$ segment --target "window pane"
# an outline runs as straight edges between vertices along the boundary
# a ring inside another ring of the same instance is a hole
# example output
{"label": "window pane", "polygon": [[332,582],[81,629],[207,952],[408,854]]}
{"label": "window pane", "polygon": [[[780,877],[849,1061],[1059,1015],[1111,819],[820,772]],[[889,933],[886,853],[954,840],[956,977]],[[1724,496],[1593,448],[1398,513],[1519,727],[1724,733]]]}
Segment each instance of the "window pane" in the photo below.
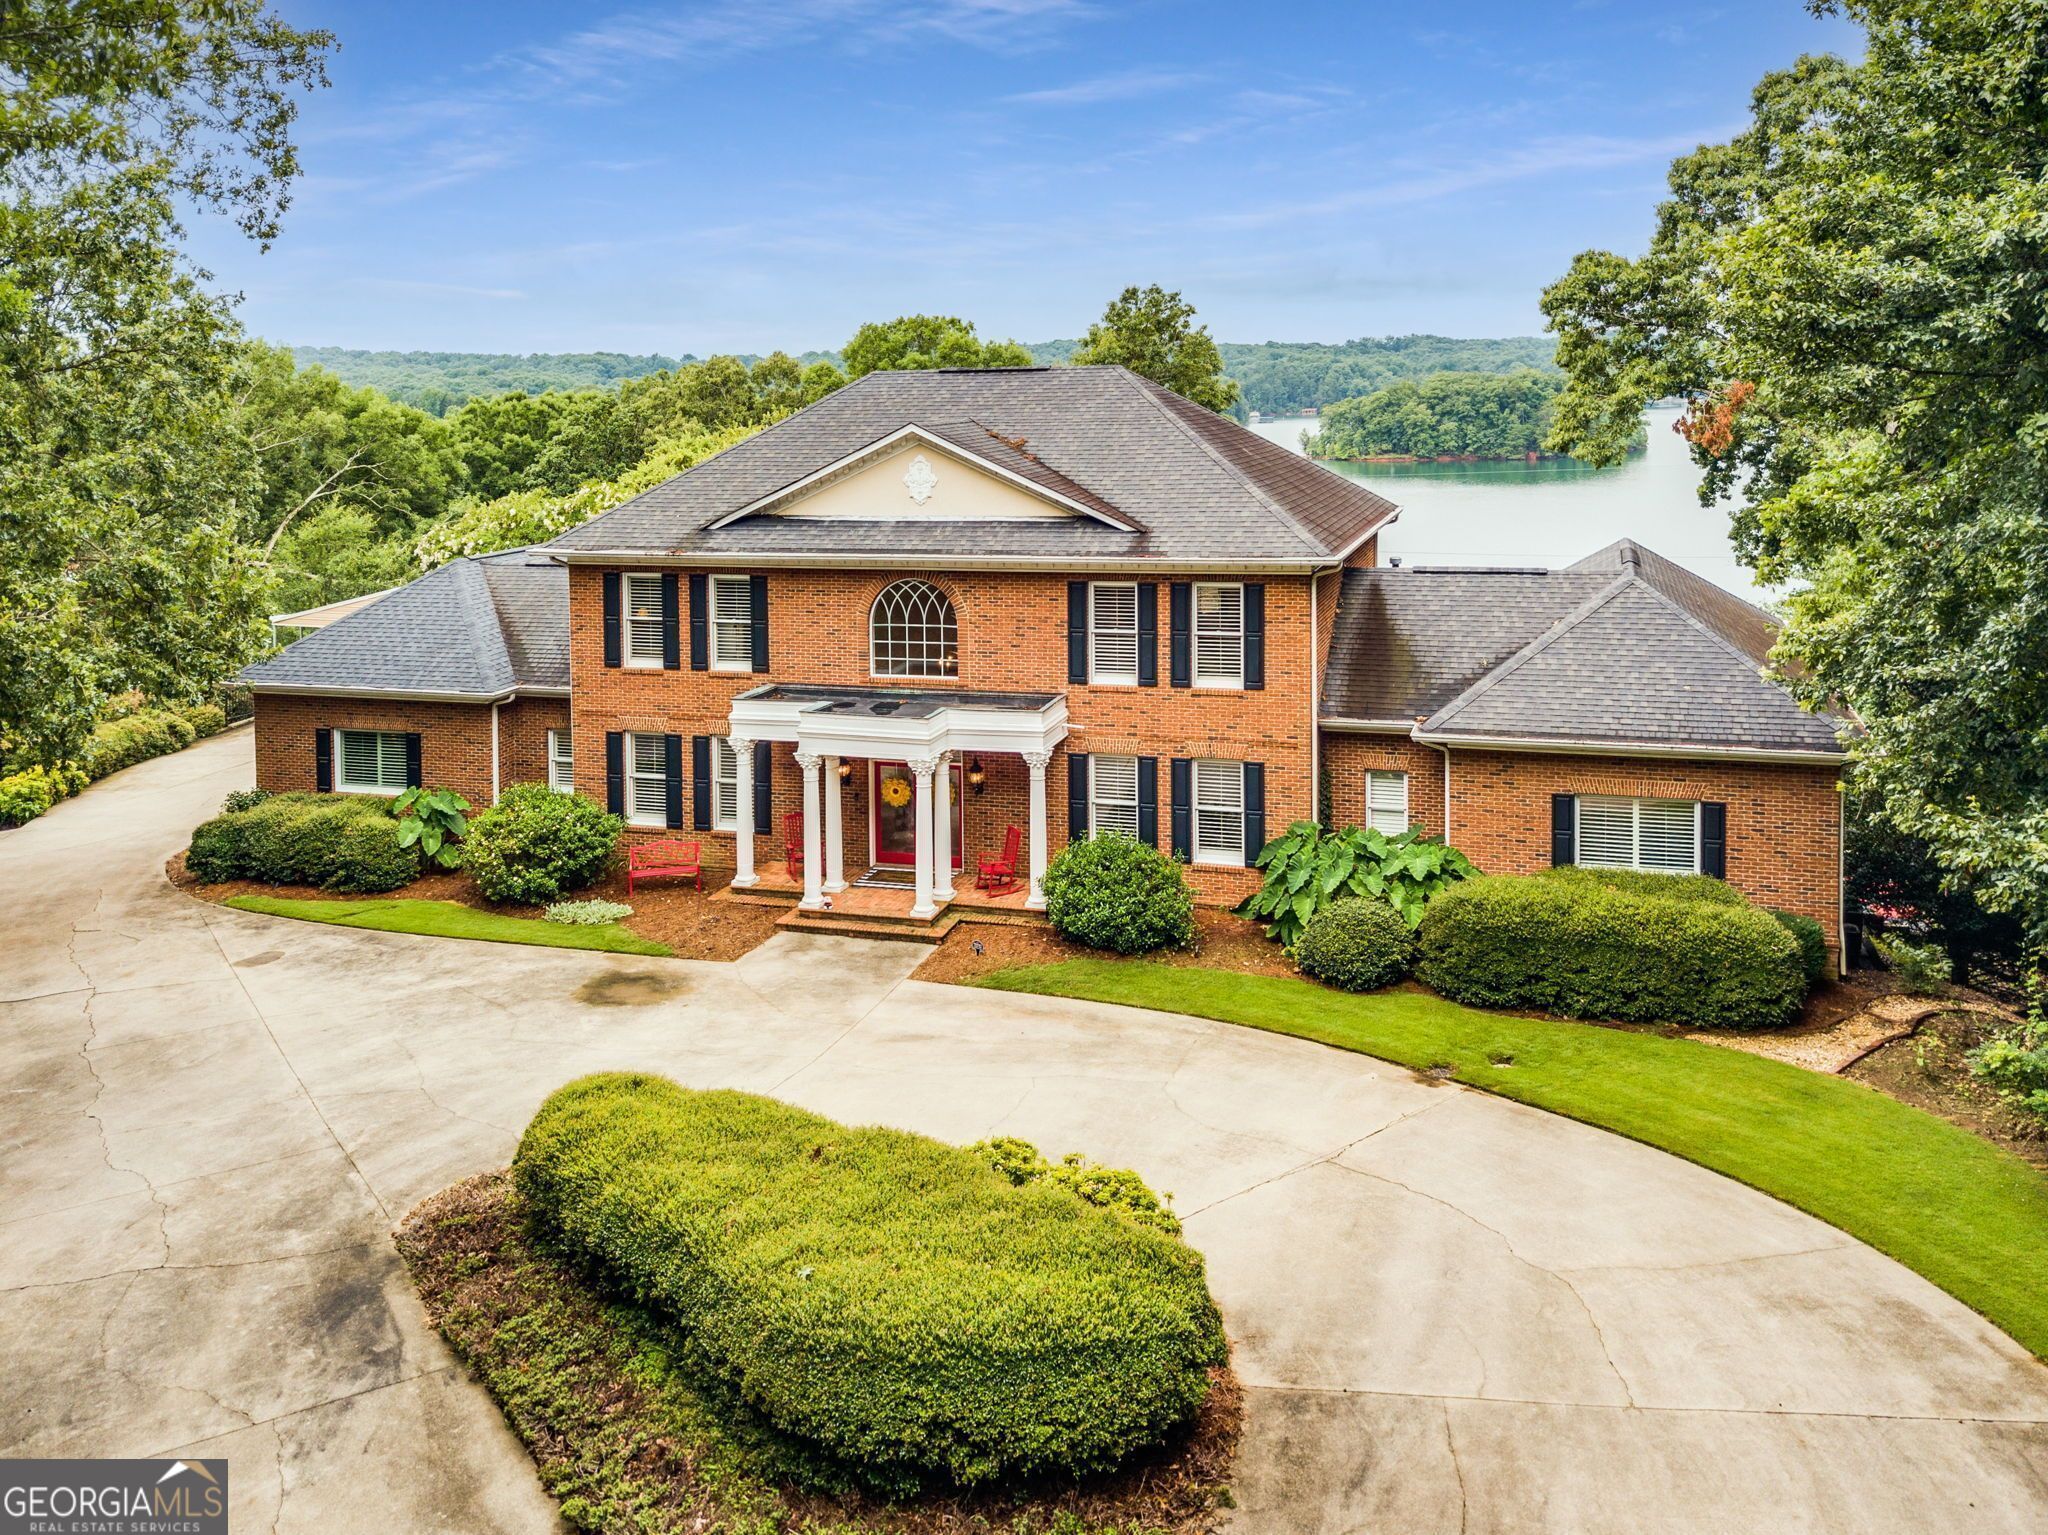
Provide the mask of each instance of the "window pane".
{"label": "window pane", "polygon": [[1697,814],[1693,802],[1646,800],[1638,802],[1639,866],[1645,870],[1691,873],[1697,868],[1696,845]]}
{"label": "window pane", "polygon": [[877,597],[871,613],[871,670],[877,676],[957,676],[957,631],[953,607],[945,595],[929,583],[919,580],[905,580],[888,587]]}
{"label": "window pane", "polygon": [[549,782],[551,787],[561,792],[571,792],[574,787],[573,761],[571,733],[566,730],[550,730],[548,734],[549,750]]}
{"label": "window pane", "polygon": [[719,830],[736,830],[739,816],[737,758],[727,738],[712,738],[715,824]]}
{"label": "window pane", "polygon": [[1242,767],[1241,763],[1197,759],[1192,766],[1194,810],[1194,853],[1214,861],[1242,863],[1244,849]]}
{"label": "window pane", "polygon": [[628,653],[632,658],[658,660],[664,658],[664,637],[662,583],[659,575],[628,575],[624,578]]}
{"label": "window pane", "polygon": [[1387,835],[1398,835],[1407,831],[1410,823],[1408,803],[1408,774],[1398,771],[1375,770],[1367,772],[1367,825]]}
{"label": "window pane", "polygon": [[375,737],[379,750],[379,770],[375,781],[382,787],[400,789],[406,788],[406,742],[403,734],[395,732],[379,732]]}
{"label": "window pane", "polygon": [[1241,585],[1200,583],[1194,587],[1194,674],[1197,681],[1233,682],[1241,678],[1243,666],[1243,624]]}
{"label": "window pane", "polygon": [[1580,795],[1577,800],[1577,832],[1576,863],[1596,867],[1634,867],[1634,800]]}
{"label": "window pane", "polygon": [[1135,837],[1138,833],[1137,759],[1133,756],[1098,756],[1090,758],[1089,767],[1093,830],[1121,832]]}
{"label": "window pane", "polygon": [[377,784],[379,763],[377,739],[373,732],[344,731],[338,733],[341,739],[342,779],[345,784],[353,786],[373,786]]}
{"label": "window pane", "polygon": [[711,577],[714,638],[714,663],[722,668],[746,669],[752,666],[752,624],[750,583],[745,577]]}
{"label": "window pane", "polygon": [[1096,583],[1091,590],[1091,671],[1097,680],[1136,682],[1138,668],[1137,595],[1135,583]]}

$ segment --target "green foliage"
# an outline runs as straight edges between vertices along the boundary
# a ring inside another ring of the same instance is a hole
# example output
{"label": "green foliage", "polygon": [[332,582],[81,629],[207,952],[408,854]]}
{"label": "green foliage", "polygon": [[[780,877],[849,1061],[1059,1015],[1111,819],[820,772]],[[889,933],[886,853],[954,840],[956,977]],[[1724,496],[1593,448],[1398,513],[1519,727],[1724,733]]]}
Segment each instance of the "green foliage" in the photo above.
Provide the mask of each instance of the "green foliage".
{"label": "green foliage", "polygon": [[970,1145],[968,1151],[985,1159],[993,1169],[1016,1187],[1039,1182],[1065,1189],[1090,1204],[1111,1211],[1138,1224],[1178,1237],[1181,1233],[1181,1224],[1170,1208],[1133,1170],[1103,1168],[1078,1153],[1069,1153],[1056,1164],[1047,1160],[1034,1144],[1017,1137],[997,1137]]}
{"label": "green foliage", "polygon": [[327,503],[298,518],[278,538],[270,556],[271,589],[268,604],[274,612],[290,613],[394,587],[418,574],[413,558],[413,538],[404,533],[384,535],[372,513],[346,504]]}
{"label": "green foliage", "polygon": [[1328,406],[1322,413],[1311,449],[1317,457],[1356,458],[1386,455],[1475,455],[1484,459],[1519,456],[1540,451],[1551,428],[1555,400],[1564,383],[1559,376],[1527,369],[1511,373],[1444,373],[1394,382],[1372,393]]}
{"label": "green foliage", "polygon": [[1939,993],[1952,976],[1952,965],[1945,951],[1937,944],[1917,944],[1896,936],[1873,937],[1872,945],[1888,970],[1911,992],[1929,995]]}
{"label": "green foliage", "polygon": [[1070,360],[1074,365],[1119,364],[1210,410],[1225,412],[1239,399],[1239,385],[1224,375],[1222,358],[1206,327],[1195,323],[1195,309],[1179,294],[1154,285],[1144,288],[1129,286],[1108,304],[1101,319],[1091,325]]}
{"label": "green foliage", "polygon": [[252,809],[274,797],[271,791],[256,787],[249,787],[230,791],[224,798],[221,808],[222,814],[227,814]]}
{"label": "green foliage", "polygon": [[292,349],[301,366],[318,366],[354,384],[374,387],[395,399],[441,417],[480,397],[616,388],[622,381],[682,367],[693,359],[610,353],[505,354],[365,350],[301,346]]}
{"label": "green foliage", "polygon": [[568,902],[560,902],[547,906],[544,915],[546,921],[560,924],[593,926],[619,922],[632,915],[633,909],[629,904],[598,899]]}
{"label": "green foliage", "polygon": [[654,1076],[615,1074],[585,1078],[552,1094],[529,1125],[513,1162],[514,1183],[546,1237],[669,1324],[687,1360],[729,1385],[772,1426],[822,1450],[863,1481],[894,1492],[927,1482],[973,1485],[1034,1475],[1071,1475],[1107,1468],[1160,1441],[1193,1417],[1228,1350],[1198,1255],[1167,1236],[1042,1184],[1008,1185],[979,1155],[896,1130],[850,1128],[771,1100],[729,1091],[692,1093]]}
{"label": "green foliage", "polygon": [[282,885],[309,885],[345,893],[375,893],[398,888],[417,877],[420,867],[417,849],[401,844],[385,803],[371,796],[275,794],[250,808],[227,811],[196,828],[187,851],[187,871],[208,884],[240,879]]}
{"label": "green foliage", "polygon": [[86,782],[82,773],[61,766],[53,769],[36,766],[0,778],[0,825],[19,825],[39,817]]}
{"label": "green foliage", "polygon": [[2040,1043],[2030,1032],[2024,1031],[1995,1037],[1968,1054],[1967,1061],[1972,1075],[1995,1090],[2008,1104],[2022,1111],[2048,1119],[2048,1044]]}
{"label": "green foliage", "polygon": [[497,802],[470,821],[465,840],[467,866],[480,891],[492,902],[546,905],[565,891],[582,888],[602,877],[613,866],[624,822],[581,795],[560,793],[541,783],[507,787]]}
{"label": "green foliage", "polygon": [[1826,976],[1828,965],[1828,951],[1825,931],[1817,920],[1806,915],[1771,908],[1768,913],[1791,933],[1799,948],[1802,970],[1809,990]]}
{"label": "green foliage", "polygon": [[168,710],[146,709],[95,726],[77,759],[90,780],[94,781],[147,759],[181,750],[197,740],[197,730],[187,718]]}
{"label": "green foliage", "polygon": [[1397,380],[1446,373],[1501,373],[1553,367],[1554,343],[1543,337],[1464,339],[1422,335],[1359,339],[1340,343],[1219,343],[1224,369],[1242,387],[1242,406],[1270,414],[1293,414],[1371,393]]}
{"label": "green foliage", "polygon": [[1294,951],[1297,962],[1305,975],[1343,990],[1356,992],[1377,990],[1403,978],[1413,961],[1417,936],[1406,920],[1386,901],[1369,897],[1350,897],[1322,907],[1306,923]]}
{"label": "green foliage", "polygon": [[1788,684],[1810,704],[1847,703],[1867,728],[1854,753],[1889,822],[1918,839],[1988,909],[2017,915],[2037,953],[2048,952],[2048,666],[2048,325],[2048,224],[2042,194],[2042,101],[2048,93],[2048,10],[2013,0],[1848,0],[1828,6],[1863,29],[1855,59],[1808,58],[1759,82],[1745,132],[1676,160],[1650,248],[1638,259],[1589,250],[1543,298],[1568,378],[1553,442],[1596,463],[1617,457],[1620,432],[1648,399],[1689,396],[1685,433],[1706,473],[1703,495],[1736,498],[1735,540],[1764,583],[1794,588],[1776,655]]}
{"label": "green foliage", "polygon": [[180,706],[174,711],[191,727],[197,739],[206,739],[221,732],[227,725],[227,715],[220,705],[208,701]]}
{"label": "green foliage", "polygon": [[399,820],[397,837],[401,847],[417,847],[422,858],[443,869],[456,869],[462,862],[461,842],[468,825],[466,813],[473,807],[465,797],[447,788],[430,790],[417,786],[407,788],[391,802],[390,813]]}
{"label": "green foliage", "polygon": [[1649,898],[1731,906],[1746,906],[1750,904],[1745,894],[1724,880],[1713,876],[1677,874],[1642,870],[1568,865],[1548,868],[1533,877],[1585,887],[1591,886]]}
{"label": "green foliage", "polygon": [[1029,366],[1031,354],[1017,342],[982,342],[976,335],[973,323],[953,316],[910,315],[883,322],[870,322],[862,324],[843,350],[846,377],[856,379],[870,372],[948,367]]}
{"label": "green foliage", "polygon": [[1193,895],[1180,865],[1157,849],[1125,834],[1105,832],[1067,844],[1051,861],[1042,880],[1048,918],[1057,933],[1091,947],[1129,954],[1193,944]]}
{"label": "green foliage", "polygon": [[1328,833],[1316,823],[1302,820],[1265,846],[1253,862],[1263,873],[1263,885],[1236,908],[1239,914],[1265,921],[1267,935],[1292,951],[1309,919],[1327,904],[1363,896],[1387,902],[1413,927],[1419,924],[1428,901],[1450,884],[1477,872],[1459,850],[1411,830],[1391,837],[1375,829],[1348,827]]}
{"label": "green foliage", "polygon": [[1537,1009],[1564,1016],[1742,1030],[1782,1026],[1796,1015],[1806,990],[1798,945],[1790,933],[1767,913],[1752,907],[1640,894],[1598,883],[1550,878],[1482,876],[1453,887],[1431,903],[1421,925],[1418,976],[1444,996],[1475,1006]]}

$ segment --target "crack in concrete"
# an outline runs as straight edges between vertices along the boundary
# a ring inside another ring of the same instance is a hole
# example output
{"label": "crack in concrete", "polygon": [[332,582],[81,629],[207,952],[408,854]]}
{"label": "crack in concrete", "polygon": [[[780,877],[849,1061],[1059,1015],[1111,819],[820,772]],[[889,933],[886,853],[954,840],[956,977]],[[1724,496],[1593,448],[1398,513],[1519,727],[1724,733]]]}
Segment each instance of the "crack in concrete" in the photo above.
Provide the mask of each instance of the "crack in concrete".
{"label": "crack in concrete", "polygon": [[[1438,1098],[1419,1108],[1397,1116],[1322,1156],[1312,1158],[1211,1201],[1183,1217],[1187,1221],[1254,1192],[1325,1164],[1335,1164],[1336,1160],[1356,1147],[1397,1126],[1432,1111],[1452,1098]],[[1203,1122],[1189,1115],[1197,1124]]]}
{"label": "crack in concrete", "polygon": [[[161,1250],[159,1265],[169,1258],[168,1207],[151,1179],[140,1168],[122,1167],[115,1162],[105,1117],[98,1111],[107,1086],[91,1056],[97,1036],[97,1023],[92,1013],[99,994],[91,975],[76,953],[80,925],[74,919],[66,945],[66,958],[87,982],[80,1014],[85,1025],[85,1036],[78,1051],[81,1062],[94,1083],[94,1096],[83,1112],[93,1124],[101,1146],[103,1162],[109,1171],[133,1177],[140,1181],[156,1209],[158,1243]],[[93,914],[104,899],[104,888],[95,888]]]}
{"label": "crack in concrete", "polygon": [[1463,1535],[1469,1525],[1470,1501],[1463,1468],[1456,1445],[1450,1405],[1447,1401],[1443,1406],[1443,1412],[1446,1446],[1451,1465],[1457,1480],[1459,1500],[1459,1533]]}

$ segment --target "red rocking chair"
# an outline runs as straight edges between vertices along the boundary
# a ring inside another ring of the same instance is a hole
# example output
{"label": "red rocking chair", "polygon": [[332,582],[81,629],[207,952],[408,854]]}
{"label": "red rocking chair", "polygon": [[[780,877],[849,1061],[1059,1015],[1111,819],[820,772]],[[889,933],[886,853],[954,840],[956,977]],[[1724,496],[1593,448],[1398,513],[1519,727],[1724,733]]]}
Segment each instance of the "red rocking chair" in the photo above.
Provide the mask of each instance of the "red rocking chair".
{"label": "red rocking chair", "polygon": [[801,876],[804,866],[804,849],[803,818],[801,812],[790,812],[784,818],[785,860],[787,872],[792,876]]}
{"label": "red rocking chair", "polygon": [[1003,852],[999,855],[983,854],[978,861],[977,888],[993,895],[1002,895],[1020,888],[1022,881],[1018,873],[1022,832],[1018,826],[1011,824],[1006,829]]}

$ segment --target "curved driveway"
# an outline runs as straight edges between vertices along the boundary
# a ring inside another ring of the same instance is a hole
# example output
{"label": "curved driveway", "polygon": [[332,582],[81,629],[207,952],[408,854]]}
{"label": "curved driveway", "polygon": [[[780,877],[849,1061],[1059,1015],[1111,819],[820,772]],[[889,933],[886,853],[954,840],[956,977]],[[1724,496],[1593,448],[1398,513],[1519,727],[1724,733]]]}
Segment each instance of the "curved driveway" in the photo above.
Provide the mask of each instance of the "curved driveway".
{"label": "curved driveway", "polygon": [[238,1530],[552,1530],[553,1511],[492,1405],[426,1329],[388,1238],[406,1208],[452,1179],[504,1163],[540,1097],[573,1074],[620,1066],[777,1094],[844,1119],[884,1121],[964,1142],[999,1130],[1133,1167],[1171,1192],[1210,1268],[1250,1393],[1237,1529],[1294,1532],[2038,1531],[2048,1527],[2048,1371],[1969,1311],[1878,1254],[1764,1197],[1648,1148],[1357,1056],[1196,1020],[908,982],[911,947],[780,936],[735,966],[668,962],[347,932],[200,906],[165,886],[160,862],[252,767],[246,731],[125,772],[0,842],[0,1359],[0,1455],[228,1455]]}

